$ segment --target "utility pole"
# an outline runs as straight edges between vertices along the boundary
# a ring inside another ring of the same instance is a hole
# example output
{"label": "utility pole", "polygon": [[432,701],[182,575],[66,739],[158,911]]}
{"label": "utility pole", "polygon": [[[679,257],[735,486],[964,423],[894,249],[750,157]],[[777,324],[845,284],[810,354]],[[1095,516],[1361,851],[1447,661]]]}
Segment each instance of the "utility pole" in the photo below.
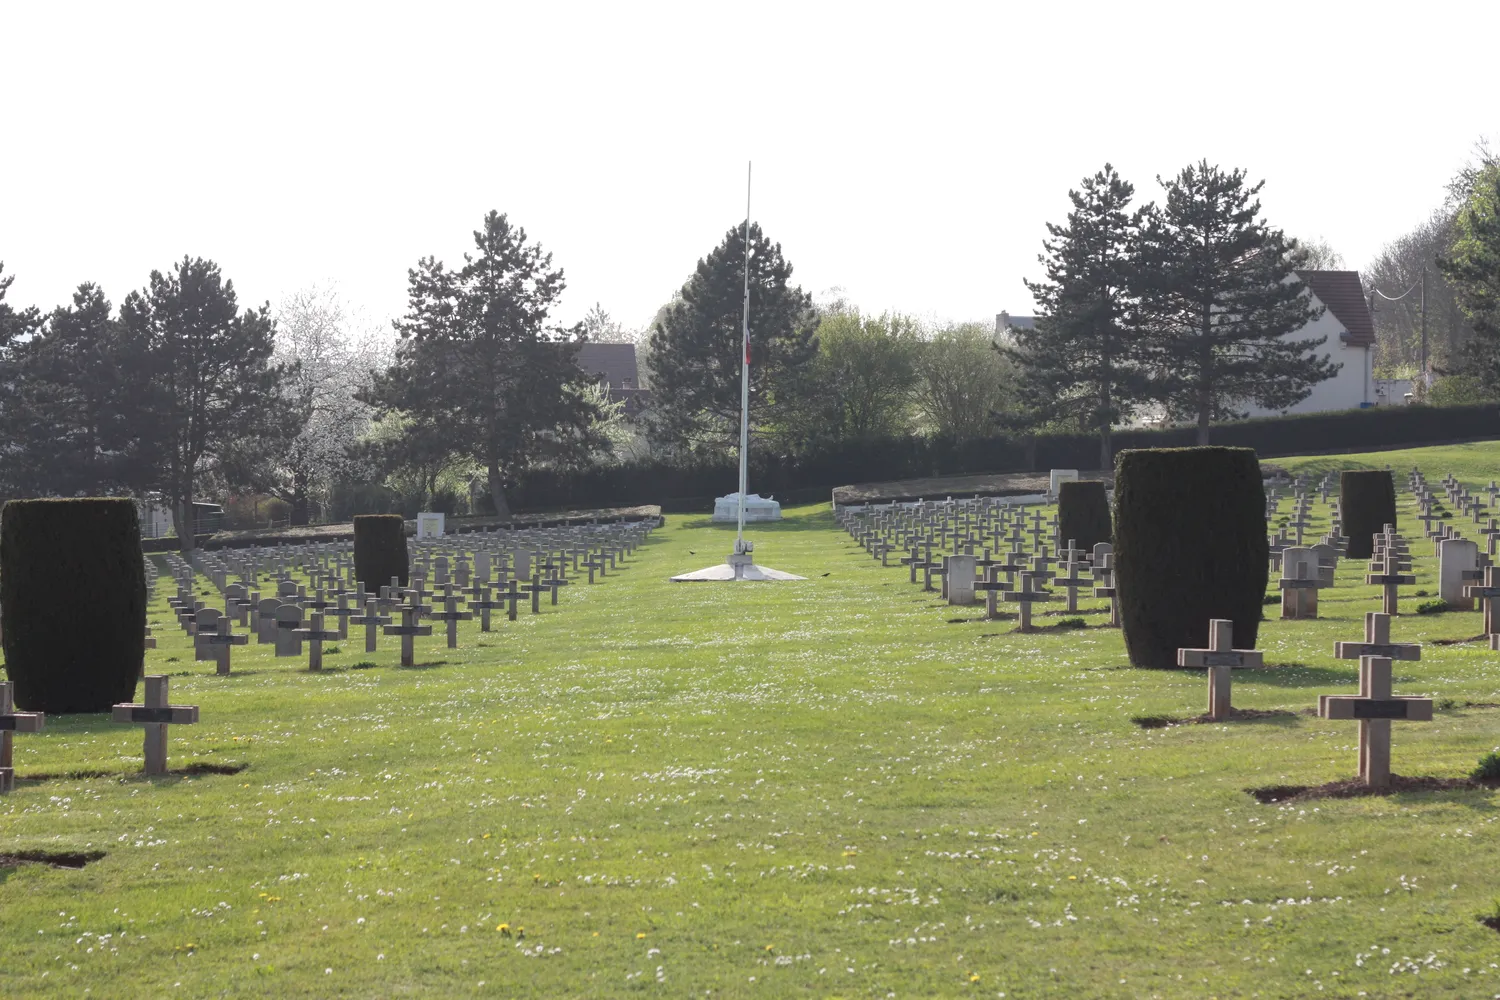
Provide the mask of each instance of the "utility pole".
{"label": "utility pole", "polygon": [[1431,382],[1429,367],[1427,328],[1426,286],[1427,268],[1424,262],[1420,282],[1420,297],[1419,301],[1420,323],[1421,365],[1421,376],[1424,392],[1424,399],[1426,390],[1430,388]]}

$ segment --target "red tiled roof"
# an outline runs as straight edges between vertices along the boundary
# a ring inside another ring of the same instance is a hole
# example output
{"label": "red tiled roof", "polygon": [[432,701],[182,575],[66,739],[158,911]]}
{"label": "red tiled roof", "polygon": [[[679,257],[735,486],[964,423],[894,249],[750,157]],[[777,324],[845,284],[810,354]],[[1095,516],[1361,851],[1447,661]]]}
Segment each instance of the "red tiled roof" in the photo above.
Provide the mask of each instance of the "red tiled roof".
{"label": "red tiled roof", "polygon": [[[1301,270],[1296,273],[1348,333],[1342,344],[1355,347],[1371,347],[1376,341],[1373,319],[1357,271],[1331,270]],[[1328,343],[1325,347],[1335,346]]]}

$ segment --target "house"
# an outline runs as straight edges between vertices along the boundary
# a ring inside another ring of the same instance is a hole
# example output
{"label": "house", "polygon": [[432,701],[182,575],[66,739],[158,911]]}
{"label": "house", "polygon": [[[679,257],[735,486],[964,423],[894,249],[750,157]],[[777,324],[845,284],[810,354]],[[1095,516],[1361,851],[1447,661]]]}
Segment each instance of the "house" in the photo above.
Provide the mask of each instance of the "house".
{"label": "house", "polygon": [[[1250,417],[1285,413],[1304,413],[1343,410],[1378,405],[1401,405],[1405,400],[1390,391],[1379,393],[1373,376],[1375,333],[1373,318],[1357,271],[1331,270],[1304,270],[1297,272],[1314,303],[1325,307],[1322,317],[1286,336],[1293,340],[1327,338],[1315,353],[1326,354],[1340,367],[1334,376],[1314,385],[1306,399],[1283,412],[1247,405]],[[1014,316],[1002,311],[996,317],[995,337],[998,342],[1008,329],[1034,329],[1034,316]]]}
{"label": "house", "polygon": [[1337,270],[1302,270],[1296,274],[1305,284],[1314,303],[1326,307],[1321,317],[1289,335],[1289,339],[1300,340],[1327,337],[1315,353],[1328,356],[1341,367],[1333,377],[1313,385],[1307,399],[1283,411],[1249,407],[1250,416],[1265,416],[1283,412],[1306,413],[1354,409],[1377,404],[1377,395],[1373,377],[1375,334],[1373,318],[1357,271]]}
{"label": "house", "polygon": [[635,343],[599,343],[589,342],[580,346],[576,359],[578,366],[587,374],[595,376],[608,387],[611,400],[624,403],[626,416],[635,416],[649,403],[649,390],[641,388],[640,383]]}

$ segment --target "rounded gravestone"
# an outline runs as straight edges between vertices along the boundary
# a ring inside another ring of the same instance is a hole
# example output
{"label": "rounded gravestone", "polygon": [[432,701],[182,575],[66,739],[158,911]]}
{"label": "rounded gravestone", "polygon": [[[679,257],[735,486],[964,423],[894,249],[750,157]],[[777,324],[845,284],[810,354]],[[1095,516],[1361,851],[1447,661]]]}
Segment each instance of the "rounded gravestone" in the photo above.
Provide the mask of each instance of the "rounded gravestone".
{"label": "rounded gravestone", "polygon": [[1384,531],[1385,524],[1396,525],[1397,521],[1394,482],[1389,470],[1348,470],[1340,474],[1340,511],[1343,534],[1348,538],[1346,557],[1353,559],[1370,559],[1373,554],[1373,536]]}
{"label": "rounded gravestone", "polygon": [[13,682],[17,709],[55,714],[107,712],[114,703],[131,701],[144,664],[147,594],[138,514],[134,501],[122,498],[11,500],[0,511],[0,625],[7,673]]}
{"label": "rounded gravestone", "polygon": [[1232,619],[1234,646],[1254,649],[1267,586],[1269,553],[1265,527],[1265,499],[1258,461],[1253,449],[1202,447],[1198,448],[1125,450],[1118,455],[1115,485],[1114,565],[1124,638],[1131,663],[1139,667],[1175,667],[1178,648],[1207,648],[1210,619]]}
{"label": "rounded gravestone", "polygon": [[1090,550],[1099,542],[1110,542],[1112,538],[1111,516],[1104,483],[1097,481],[1066,481],[1059,484],[1058,507],[1058,538],[1064,542],[1071,541],[1082,550]]}
{"label": "rounded gravestone", "polygon": [[404,587],[409,578],[409,561],[404,522],[400,514],[384,515],[361,515],[353,517],[354,537],[354,561],[357,581],[372,591],[389,584],[393,576]]}

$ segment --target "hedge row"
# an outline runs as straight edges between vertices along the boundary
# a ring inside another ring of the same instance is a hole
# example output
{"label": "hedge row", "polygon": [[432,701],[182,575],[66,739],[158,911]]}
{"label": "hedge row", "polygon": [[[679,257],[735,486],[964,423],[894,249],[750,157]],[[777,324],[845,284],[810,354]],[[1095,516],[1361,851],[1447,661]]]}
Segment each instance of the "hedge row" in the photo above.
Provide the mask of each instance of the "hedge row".
{"label": "hedge row", "polygon": [[[797,456],[780,456],[753,450],[750,479],[754,491],[783,499],[821,493],[839,485],[938,476],[1064,468],[1091,469],[1097,464],[1098,442],[1092,434],[1054,434],[1030,438],[1002,435],[964,442],[938,437],[910,437],[851,443]],[[1322,452],[1355,451],[1500,437],[1500,406],[1486,404],[1456,407],[1390,407],[1265,418],[1217,424],[1212,427],[1213,445],[1253,448],[1261,458]],[[536,470],[511,487],[509,497],[514,509],[526,510],[656,503],[669,510],[701,507],[703,500],[735,490],[738,470],[733,457],[689,463],[654,461],[574,471]],[[1196,427],[1123,430],[1113,436],[1115,450],[1193,446]]]}

